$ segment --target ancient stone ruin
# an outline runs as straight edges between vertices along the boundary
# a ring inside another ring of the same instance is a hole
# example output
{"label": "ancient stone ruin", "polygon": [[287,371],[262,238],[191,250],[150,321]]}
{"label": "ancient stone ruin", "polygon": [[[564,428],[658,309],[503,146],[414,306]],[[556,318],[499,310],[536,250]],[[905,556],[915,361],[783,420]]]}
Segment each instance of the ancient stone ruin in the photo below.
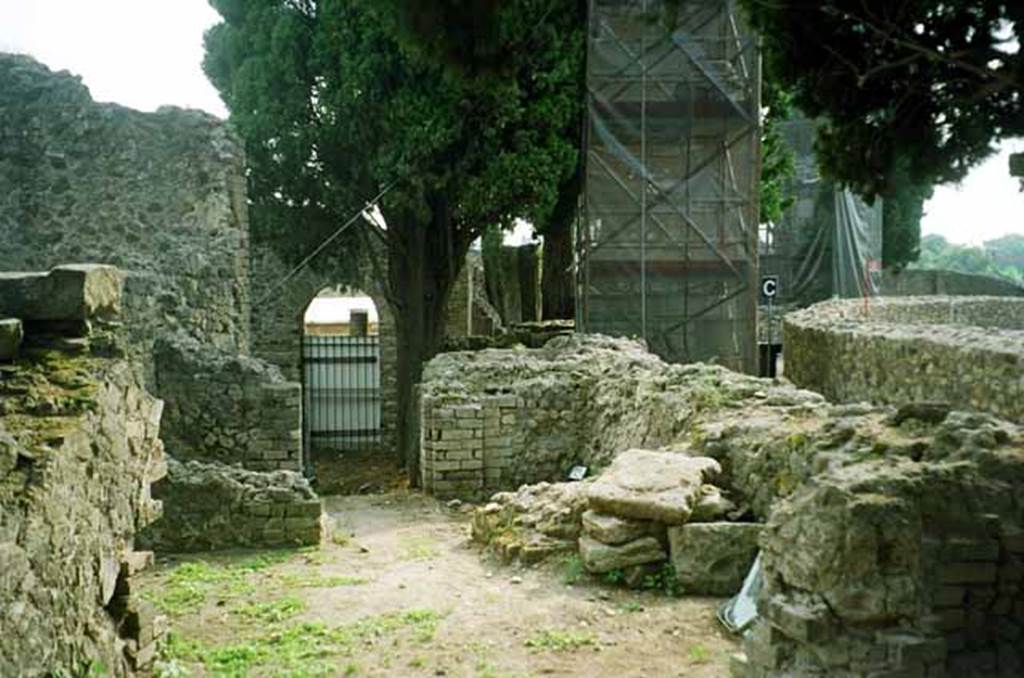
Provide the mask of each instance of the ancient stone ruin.
{"label": "ancient stone ruin", "polygon": [[[530,562],[577,552],[586,569],[638,584],[671,563],[678,582],[689,595],[726,595],[737,591],[759,548],[764,581],[758,600],[760,617],[734,659],[733,675],[1016,675],[1021,659],[1016,648],[1023,620],[1019,533],[1024,519],[1015,497],[1024,469],[1024,441],[1018,423],[981,412],[959,412],[947,403],[905,400],[905,405],[831,404],[818,394],[706,365],[668,366],[627,340],[578,337],[550,342],[542,349],[493,350],[435,358],[423,387],[423,474],[433,474],[435,492],[479,494],[480,488],[513,490],[521,478],[541,479],[516,490],[496,493],[473,517],[473,536],[506,559]],[[837,335],[799,344],[805,351],[786,356],[798,375],[813,355],[824,365],[853,322],[834,314],[835,303],[805,310],[793,320]],[[959,314],[979,323],[995,300],[964,298]],[[587,465],[598,472],[595,480],[560,482],[572,465]],[[961,351],[985,352],[975,333],[962,333]],[[976,382],[1017,389],[1005,371]],[[898,328],[920,343],[926,331],[923,325]],[[949,318],[949,301],[931,300]],[[982,400],[997,412],[1007,400]],[[906,300],[899,307],[921,307],[927,302]],[[919,359],[929,348],[900,354]],[[987,369],[983,360],[960,371]],[[901,372],[911,383],[921,371]],[[531,460],[519,467],[506,461],[520,458]],[[1000,322],[1010,323],[1012,314],[999,312]],[[534,404],[564,403],[562,410]]]}

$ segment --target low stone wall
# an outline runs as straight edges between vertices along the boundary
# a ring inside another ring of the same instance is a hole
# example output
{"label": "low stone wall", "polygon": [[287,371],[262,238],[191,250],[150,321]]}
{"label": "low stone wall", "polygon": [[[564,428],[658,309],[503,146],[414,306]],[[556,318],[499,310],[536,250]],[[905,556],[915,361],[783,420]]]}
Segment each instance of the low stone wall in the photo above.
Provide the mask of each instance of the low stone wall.
{"label": "low stone wall", "polygon": [[[160,515],[160,504],[150,498],[150,483],[164,475],[165,467],[159,433],[161,403],[142,389],[141,368],[120,358],[115,330],[105,323],[111,310],[120,306],[119,284],[110,289],[90,283],[119,278],[103,267],[91,270],[74,269],[64,276],[23,275],[19,285],[48,287],[47,310],[22,305],[18,313],[31,317],[17,358],[0,360],[0,461],[0,676],[73,675],[127,675],[153,660],[159,630],[155,610],[131,590],[132,575],[148,561],[146,555],[133,551],[135,533]],[[75,329],[71,338],[58,333],[63,326]]]}
{"label": "low stone wall", "polygon": [[422,484],[425,490],[440,497],[480,498],[527,483],[563,479],[574,464],[590,467],[591,473],[609,463],[617,453],[630,448],[653,449],[681,441],[701,418],[723,408],[767,404],[784,409],[822,402],[820,396],[709,365],[670,365],[648,352],[640,342],[593,335],[556,336],[539,349],[518,348],[448,353],[437,356],[426,366],[420,390]]}
{"label": "low stone wall", "polygon": [[156,371],[156,394],[166,402],[162,437],[170,454],[177,458],[241,464],[249,470],[302,470],[301,427],[301,384],[284,380],[277,367],[260,360],[221,352],[182,335],[157,340],[154,351]]}
{"label": "low stone wall", "polygon": [[319,544],[323,533],[322,504],[305,478],[291,471],[251,472],[235,466],[195,461],[181,462],[168,460],[168,476],[154,487],[154,496],[163,501],[164,518],[148,528],[139,539],[149,548],[175,552],[205,551],[225,548],[289,546]]}
{"label": "low stone wall", "polygon": [[940,399],[958,407],[989,411],[1012,420],[1024,419],[1024,380],[1020,377],[1024,363],[1024,299],[996,297],[910,297],[873,300],[867,307],[859,300],[830,301],[787,315],[784,324],[785,376],[802,387],[819,391],[831,400],[848,402],[862,400],[890,403]]}

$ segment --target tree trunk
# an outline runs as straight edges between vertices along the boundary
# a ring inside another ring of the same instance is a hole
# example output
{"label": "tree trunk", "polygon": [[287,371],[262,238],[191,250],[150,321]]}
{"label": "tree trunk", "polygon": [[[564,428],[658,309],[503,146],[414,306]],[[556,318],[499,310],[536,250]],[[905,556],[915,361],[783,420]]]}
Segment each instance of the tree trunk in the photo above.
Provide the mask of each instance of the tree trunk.
{"label": "tree trunk", "polygon": [[582,185],[582,168],[578,167],[576,173],[560,186],[558,199],[547,224],[540,232],[544,239],[543,244],[541,286],[543,319],[572,319],[575,315],[575,280],[572,268],[573,258],[572,228],[577,216],[578,199]]}
{"label": "tree trunk", "polygon": [[542,293],[542,319],[573,319],[575,314],[575,281],[572,269],[573,253],[571,222],[567,222],[564,227],[553,229],[545,233],[543,242],[541,287]]}
{"label": "tree trunk", "polygon": [[468,247],[454,231],[446,201],[438,199],[432,201],[433,217],[428,225],[411,218],[404,220],[388,231],[390,301],[394,309],[397,350],[397,431],[398,453],[408,472],[412,486],[419,485],[419,429],[414,390],[421,379],[424,364],[438,352],[444,338],[446,300],[463,265]]}

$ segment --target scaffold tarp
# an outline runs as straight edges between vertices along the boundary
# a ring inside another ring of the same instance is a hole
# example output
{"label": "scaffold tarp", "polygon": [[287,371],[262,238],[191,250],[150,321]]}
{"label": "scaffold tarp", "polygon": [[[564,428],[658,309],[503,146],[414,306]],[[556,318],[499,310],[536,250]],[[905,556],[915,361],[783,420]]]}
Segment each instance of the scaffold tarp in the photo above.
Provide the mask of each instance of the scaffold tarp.
{"label": "scaffold tarp", "polygon": [[714,360],[735,369],[755,370],[757,287],[757,200],[760,142],[758,129],[760,74],[756,39],[745,29],[739,9],[734,1],[591,0],[589,7],[584,212],[576,233],[578,328],[586,331],[645,338],[652,350],[671,362]]}

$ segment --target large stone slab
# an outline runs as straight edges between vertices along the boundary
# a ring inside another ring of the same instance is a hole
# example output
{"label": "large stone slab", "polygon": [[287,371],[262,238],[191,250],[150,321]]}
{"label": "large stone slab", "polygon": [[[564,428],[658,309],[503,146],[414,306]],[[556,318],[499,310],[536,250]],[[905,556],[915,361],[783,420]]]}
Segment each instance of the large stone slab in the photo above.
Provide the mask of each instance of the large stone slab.
{"label": "large stone slab", "polygon": [[17,357],[18,353],[23,337],[23,330],[21,320],[14,318],[8,318],[4,319],[0,319],[0,361],[10,361]]}
{"label": "large stone slab", "polygon": [[0,273],[0,315],[14,316],[27,321],[74,322],[86,321],[91,319],[116,317],[120,312],[124,277],[116,267],[96,264],[73,264],[56,267],[47,273],[34,272],[26,273]]}
{"label": "large stone slab", "polygon": [[721,596],[732,595],[738,592],[757,554],[758,542],[763,526],[757,523],[710,522],[706,523],[693,523],[669,528],[670,557],[679,582],[688,594]]}
{"label": "large stone slab", "polygon": [[717,461],[706,457],[691,457],[677,453],[632,449],[619,454],[610,466],[587,490],[591,509],[621,517],[642,520],[652,520],[671,525],[685,523],[701,497],[701,486],[722,471]]}
{"label": "large stone slab", "polygon": [[624,569],[631,566],[663,561],[668,557],[665,551],[657,539],[650,537],[645,537],[620,545],[607,545],[584,535],[579,539],[579,549],[584,568],[591,573],[603,573],[618,569]]}
{"label": "large stone slab", "polygon": [[621,518],[591,510],[587,510],[582,515],[582,525],[584,532],[590,537],[607,545],[620,545],[647,536],[653,536],[657,537],[659,533],[664,539],[665,526],[649,521],[641,521]]}

